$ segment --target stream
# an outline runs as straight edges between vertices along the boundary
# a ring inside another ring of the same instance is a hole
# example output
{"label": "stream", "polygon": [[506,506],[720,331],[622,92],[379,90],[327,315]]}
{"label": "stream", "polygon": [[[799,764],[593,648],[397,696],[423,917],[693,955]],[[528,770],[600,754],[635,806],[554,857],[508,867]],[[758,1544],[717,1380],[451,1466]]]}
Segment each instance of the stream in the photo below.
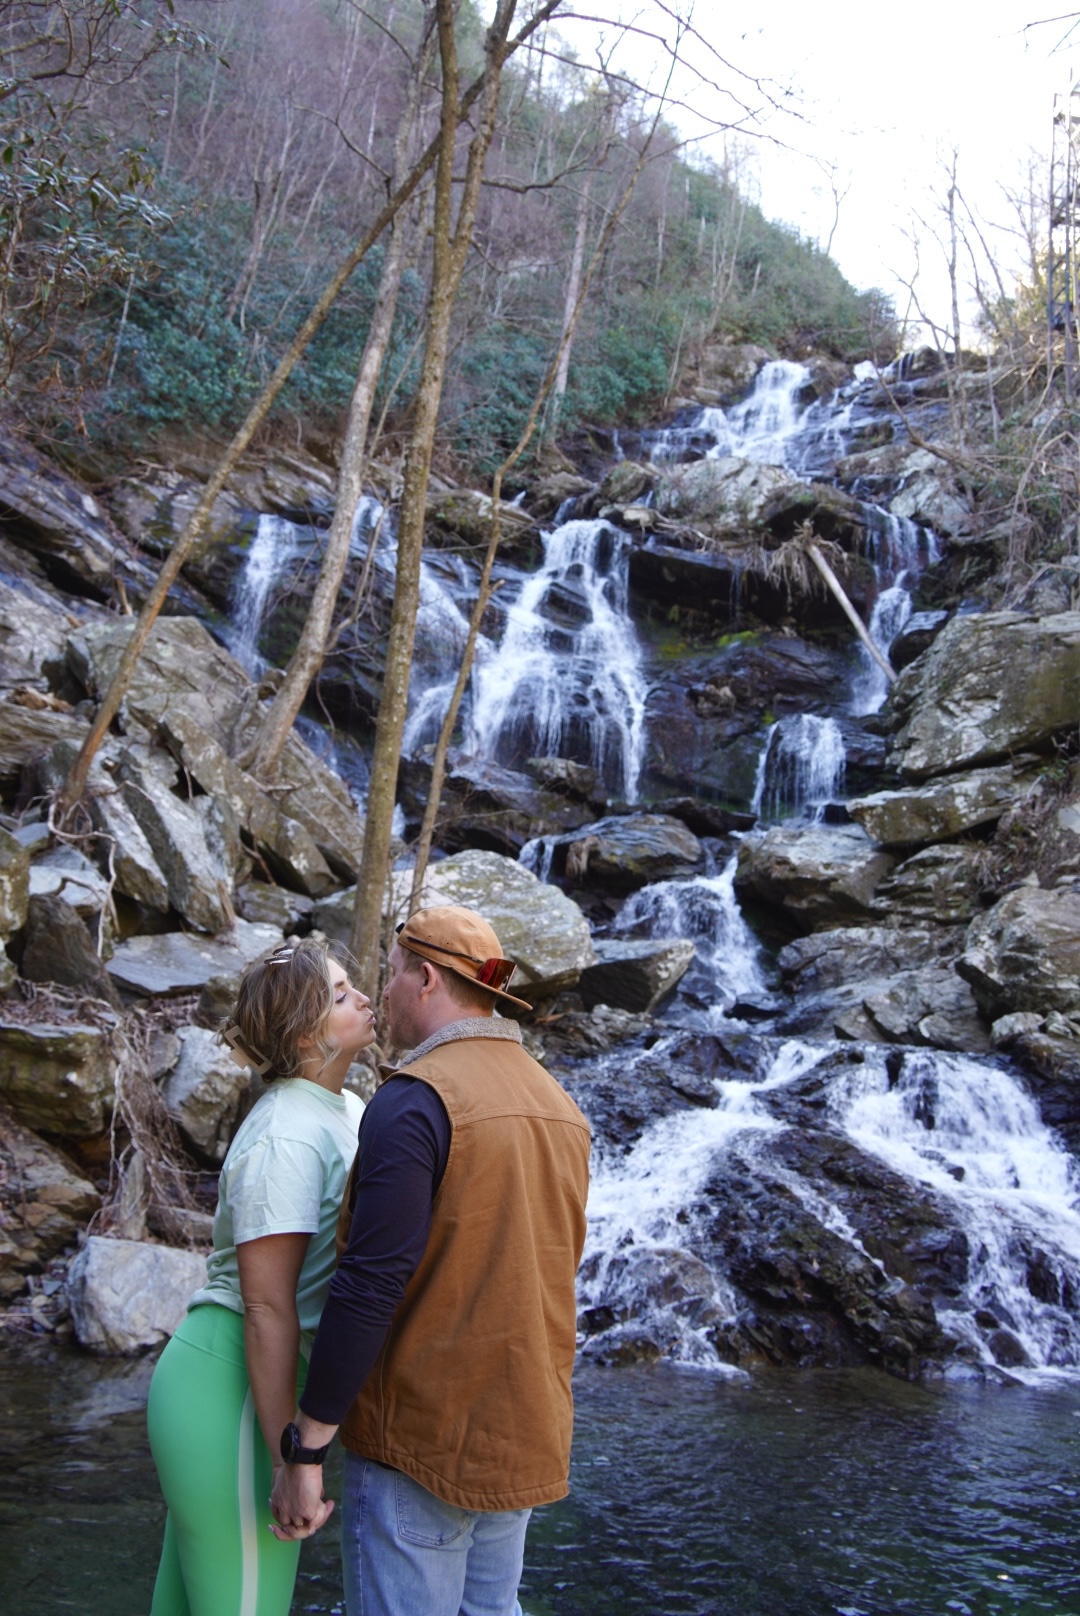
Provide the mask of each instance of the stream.
{"label": "stream", "polygon": [[[614,1373],[582,1365],[575,1382],[577,1414],[570,1497],[533,1515],[521,1599],[525,1616],[1067,1616],[1080,1609],[1075,1543],[1080,1525],[1080,1386],[1062,1381],[1009,1390],[906,1385],[866,1371],[728,1378],[662,1365]],[[164,1516],[145,1436],[143,1409],[151,1362],[95,1361],[50,1345],[0,1354],[0,1607],[10,1616],[131,1616],[148,1608]],[[334,1522],[303,1551],[293,1611],[338,1616],[343,1611]],[[331,1494],[340,1478],[337,1463],[328,1473]]]}

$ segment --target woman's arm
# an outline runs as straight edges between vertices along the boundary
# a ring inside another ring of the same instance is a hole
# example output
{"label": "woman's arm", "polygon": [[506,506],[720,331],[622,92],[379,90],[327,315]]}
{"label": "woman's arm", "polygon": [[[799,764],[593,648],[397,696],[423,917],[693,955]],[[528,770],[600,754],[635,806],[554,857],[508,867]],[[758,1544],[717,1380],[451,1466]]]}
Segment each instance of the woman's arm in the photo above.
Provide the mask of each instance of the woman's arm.
{"label": "woman's arm", "polygon": [[311,1236],[306,1232],[264,1236],[238,1245],[237,1254],[240,1287],[244,1306],[244,1336],[248,1373],[258,1417],[275,1469],[281,1464],[279,1445],[283,1428],[293,1417],[296,1401],[296,1380],[299,1352],[300,1329],[296,1306],[297,1283]]}

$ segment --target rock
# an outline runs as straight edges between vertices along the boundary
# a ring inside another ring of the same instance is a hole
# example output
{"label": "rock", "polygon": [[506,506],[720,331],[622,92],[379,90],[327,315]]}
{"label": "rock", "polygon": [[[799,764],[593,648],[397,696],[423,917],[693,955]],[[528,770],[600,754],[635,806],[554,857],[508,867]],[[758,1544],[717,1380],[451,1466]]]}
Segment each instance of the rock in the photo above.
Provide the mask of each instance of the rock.
{"label": "rock", "polygon": [[67,638],[74,624],[60,597],[26,579],[12,579],[0,574],[0,684],[9,688],[32,689],[43,693],[51,690],[54,681],[62,677],[65,666]]}
{"label": "rock", "polygon": [[981,910],[980,895],[984,886],[983,872],[984,854],[980,846],[939,844],[925,849],[904,860],[877,886],[876,899],[892,916],[901,917],[905,923],[932,923],[950,926],[965,925]]}
{"label": "rock", "polygon": [[1011,763],[1003,766],[930,779],[920,785],[898,791],[881,792],[847,802],[848,812],[873,840],[888,846],[912,846],[951,839],[982,825],[994,823],[1032,788],[1038,776],[1029,765]]}
{"label": "rock", "polygon": [[649,1016],[599,1003],[591,1011],[554,1009],[545,1025],[545,1051],[549,1047],[567,1057],[579,1057],[605,1051],[620,1043],[639,1037],[650,1024]]}
{"label": "rock", "polygon": [[18,522],[7,530],[41,560],[47,570],[64,581],[87,585],[102,598],[111,598],[117,575],[146,584],[151,575],[95,498],[44,456],[24,442],[5,435],[0,438],[0,500],[8,523]]}
{"label": "rock", "polygon": [[[534,777],[491,762],[453,756],[444,781],[438,823],[438,845],[453,852],[471,848],[484,848],[516,858],[528,842],[539,836],[556,834],[587,824],[592,811],[588,805],[561,792],[540,787]],[[399,776],[399,794],[409,827],[419,826],[430,792],[431,768],[427,760],[402,759]]]}
{"label": "rock", "polygon": [[237,973],[245,964],[278,946],[282,940],[279,928],[238,919],[228,930],[213,938],[189,933],[172,933],[134,937],[118,946],[108,964],[109,973],[121,987],[138,994],[171,995],[196,991],[214,976]]}
{"label": "rock", "polygon": [[906,457],[904,482],[901,490],[890,499],[888,507],[895,516],[910,519],[944,537],[966,534],[973,529],[973,517],[971,507],[967,499],[957,491],[955,474],[949,466],[929,450],[917,449]]}
{"label": "rock", "polygon": [[928,1046],[955,1052],[986,1053],[991,1046],[988,1032],[978,1013],[978,1008],[970,986],[949,966],[943,963],[916,972],[898,973],[884,990],[867,995],[863,1000],[863,1007],[878,1034],[887,1042]]}
{"label": "rock", "polygon": [[29,880],[30,854],[7,830],[0,828],[0,937],[8,938],[25,924],[29,900]]}
{"label": "rock", "polygon": [[889,645],[888,657],[895,672],[899,673],[931,646],[949,620],[950,614],[946,610],[914,612]]}
{"label": "rock", "polygon": [[[1031,1012],[1013,1014],[994,1023],[992,1038],[1004,1024],[1013,1023],[1012,1035],[1007,1040],[1010,1058],[1022,1068],[1028,1084],[1036,1097],[1043,1122],[1061,1135],[1070,1151],[1075,1155],[1080,1151],[1080,1039],[1049,1030],[1050,1020]],[[1027,1024],[1019,1031],[1016,1025],[1022,1021]]]}
{"label": "rock", "polygon": [[1044,1019],[1038,1012],[1016,1012],[996,1019],[990,1030],[991,1046],[995,1049],[1008,1049],[1022,1036],[1039,1031],[1043,1024]]}
{"label": "rock", "polygon": [[205,820],[193,803],[182,800],[173,789],[179,782],[179,770],[169,756],[135,744],[122,753],[116,773],[123,786],[124,801],[146,837],[158,868],[165,877],[171,906],[193,926],[215,936],[231,919],[228,901],[232,873],[213,855],[207,842]]}
{"label": "rock", "polygon": [[57,743],[70,743],[77,754],[90,727],[87,719],[76,713],[49,709],[34,709],[15,702],[9,692],[0,697],[0,785],[8,789],[16,788],[24,771],[49,754]]}
{"label": "rock", "polygon": [[[428,499],[427,514],[429,521],[472,544],[486,547],[491,537],[494,503],[490,497],[474,489],[458,488],[449,492],[432,494]],[[528,513],[509,503],[500,502],[500,528],[509,540],[519,538],[534,528],[533,519]]]}
{"label": "rock", "polygon": [[690,388],[702,404],[718,404],[733,399],[750,387],[762,366],[772,357],[766,349],[754,344],[709,343],[704,347],[689,372],[689,381],[685,377],[679,386],[684,389]]}
{"label": "rock", "polygon": [[606,805],[606,796],[602,779],[598,771],[588,766],[564,758],[535,758],[526,760],[526,771],[542,785],[551,790],[576,798],[600,809]]}
{"label": "rock", "polygon": [[640,464],[630,459],[617,462],[606,475],[589,502],[589,513],[598,515],[604,507],[638,505],[655,487],[660,476],[654,465]]}
{"label": "rock", "polygon": [[97,1354],[133,1355],[159,1346],[176,1331],[185,1314],[190,1297],[206,1280],[206,1259],[196,1252],[147,1243],[91,1236],[69,1267],[67,1281],[69,1300],[77,1338],[81,1346]]}
{"label": "rock", "polygon": [[576,499],[591,492],[593,485],[585,478],[570,471],[555,471],[543,476],[532,485],[527,495],[528,507],[536,518],[544,520],[554,517],[567,500]]}
{"label": "rock", "polygon": [[649,883],[687,875],[701,869],[705,853],[699,840],[680,819],[664,815],[639,813],[605,818],[583,827],[583,831],[560,836],[553,844],[552,873],[572,883],[623,896]]}
{"label": "rock", "polygon": [[[159,557],[170,552],[204,493],[203,483],[172,468],[156,468],[152,475],[117,480],[110,486],[107,497],[112,514],[121,530],[143,549]],[[251,508],[235,493],[227,489],[217,495],[201,533],[183,562],[182,571],[219,606],[227,606],[236,565],[228,565],[226,558],[240,536],[250,529],[253,520]]]}
{"label": "rock", "polygon": [[189,715],[182,710],[164,714],[161,729],[184,767],[213,798],[226,800],[237,819],[250,833],[282,879],[312,897],[323,895],[337,883],[313,836],[302,824],[288,816],[225,752]]}
{"label": "rock", "polygon": [[0,1300],[11,1298],[22,1290],[27,1273],[40,1271],[47,1261],[74,1243],[79,1231],[100,1205],[100,1195],[94,1186],[79,1174],[72,1162],[17,1121],[10,1110],[0,1106]]}
{"label": "rock", "polygon": [[1080,893],[1070,888],[1043,889],[1025,885],[1002,898],[993,908],[970,924],[958,970],[971,985],[982,1009],[993,1020],[1018,1011],[1080,1015]]}
{"label": "rock", "polygon": [[9,958],[2,942],[0,942],[0,994],[6,993],[13,985],[17,977],[17,972],[14,964]]}
{"label": "rock", "polygon": [[647,1014],[674,988],[694,958],[695,947],[692,941],[684,939],[633,940],[628,939],[606,939],[593,942],[598,963],[587,968],[581,975],[579,989],[588,1011],[601,1004],[628,1011]]}
{"label": "rock", "polygon": [[1074,729],[1080,704],[1080,613],[1071,612],[1036,620],[1005,611],[953,618],[927,652],[901,674],[889,698],[884,719],[895,731],[890,757],[905,775],[917,779],[1002,761],[1018,752],[1044,746]]}
{"label": "rock", "polygon": [[[442,903],[459,904],[476,909],[492,924],[505,954],[517,960],[518,971],[509,990],[526,999],[549,996],[575,984],[584,969],[596,962],[588,922],[577,905],[557,888],[543,883],[518,863],[493,852],[464,851],[428,867],[420,907]],[[404,915],[411,874],[406,870],[399,885],[401,911]]]}
{"label": "rock", "polygon": [[681,466],[665,466],[656,493],[656,509],[663,516],[743,533],[762,522],[767,508],[778,491],[795,481],[785,469],[723,455]]}
{"label": "rock", "polygon": [[[253,743],[265,713],[243,668],[216,643],[202,625],[192,618],[174,617],[157,621],[133,675],[126,703],[127,717],[152,735],[164,719],[173,726],[180,711],[230,757],[237,758]],[[278,766],[274,795],[310,834],[329,865],[344,879],[355,878],[362,856],[363,824],[346,786],[292,730]],[[69,643],[75,670],[90,693],[100,696],[110,683],[131,631],[129,622],[90,626]]]}
{"label": "rock", "polygon": [[[30,871],[30,894],[32,899],[54,896],[60,899],[86,922],[96,926],[110,902],[109,882],[97,867],[72,845],[60,844],[35,855]],[[109,936],[107,920],[104,935]]]}
{"label": "rock", "polygon": [[[125,799],[122,786],[116,777],[121,757],[120,744],[106,740],[90,768],[83,805],[98,836],[100,857],[115,873],[116,891],[160,913],[167,913],[170,906],[169,887],[155,857],[148,839]],[[50,791],[58,791],[76,759],[79,745],[69,739],[56,743],[42,763],[40,774],[43,787]]]}
{"label": "rock", "polygon": [[934,931],[905,927],[901,932],[890,928],[865,926],[824,930],[792,941],[780,951],[777,961],[787,989],[798,996],[817,993],[848,984],[886,978],[895,970],[916,968],[936,959],[942,944]]}
{"label": "rock", "polygon": [[802,930],[824,929],[868,919],[879,912],[875,890],[895,864],[893,857],[874,845],[859,826],[817,826],[800,829],[774,828],[759,839],[748,839],[740,845],[735,885],[739,897],[751,897],[784,911]]}
{"label": "rock", "polygon": [[179,1057],[163,1086],[164,1097],[170,1114],[187,1140],[204,1159],[219,1164],[224,1160],[250,1080],[248,1071],[239,1068],[232,1058],[230,1050],[220,1042],[216,1033],[199,1026],[188,1026],[179,1031],[181,1046]]}
{"label": "rock", "polygon": [[76,1139],[100,1137],[108,1125],[114,1103],[117,1063],[110,1038],[115,1018],[103,1011],[96,1025],[73,1020],[64,1024],[43,1019],[29,1024],[0,1018],[0,1100],[5,1101],[22,1125],[66,1138]]}
{"label": "rock", "polygon": [[76,910],[59,895],[34,896],[30,900],[24,945],[19,972],[27,981],[50,982],[78,989],[119,1009],[119,996],[94,945],[86,925]]}
{"label": "rock", "polygon": [[236,910],[243,919],[259,924],[278,927],[284,936],[310,924],[313,907],[312,898],[263,881],[249,880],[238,888],[236,895]]}

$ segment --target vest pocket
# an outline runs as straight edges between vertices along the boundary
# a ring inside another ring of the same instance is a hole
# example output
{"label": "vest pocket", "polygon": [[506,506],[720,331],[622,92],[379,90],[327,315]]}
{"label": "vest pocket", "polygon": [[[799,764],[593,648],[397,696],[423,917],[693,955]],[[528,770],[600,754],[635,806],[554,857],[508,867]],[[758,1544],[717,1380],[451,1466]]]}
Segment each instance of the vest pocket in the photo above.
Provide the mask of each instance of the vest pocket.
{"label": "vest pocket", "polygon": [[444,1548],[453,1546],[472,1529],[475,1514],[437,1498],[413,1479],[400,1472],[395,1477],[398,1533],[403,1540],[421,1547]]}

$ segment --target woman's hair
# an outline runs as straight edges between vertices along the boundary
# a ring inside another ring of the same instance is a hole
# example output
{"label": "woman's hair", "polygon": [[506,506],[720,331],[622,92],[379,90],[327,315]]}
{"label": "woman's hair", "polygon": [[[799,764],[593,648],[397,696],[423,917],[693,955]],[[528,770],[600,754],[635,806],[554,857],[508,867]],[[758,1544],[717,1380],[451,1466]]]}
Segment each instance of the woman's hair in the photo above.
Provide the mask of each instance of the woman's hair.
{"label": "woman's hair", "polygon": [[335,1003],[330,970],[331,960],[346,967],[353,963],[345,951],[319,940],[307,938],[285,942],[269,955],[248,965],[242,974],[235,1009],[220,1033],[224,1040],[251,1062],[265,1082],[297,1077],[309,1052],[298,1049],[301,1038],[312,1037],[325,1065],[337,1054],[337,1047],[321,1035]]}

